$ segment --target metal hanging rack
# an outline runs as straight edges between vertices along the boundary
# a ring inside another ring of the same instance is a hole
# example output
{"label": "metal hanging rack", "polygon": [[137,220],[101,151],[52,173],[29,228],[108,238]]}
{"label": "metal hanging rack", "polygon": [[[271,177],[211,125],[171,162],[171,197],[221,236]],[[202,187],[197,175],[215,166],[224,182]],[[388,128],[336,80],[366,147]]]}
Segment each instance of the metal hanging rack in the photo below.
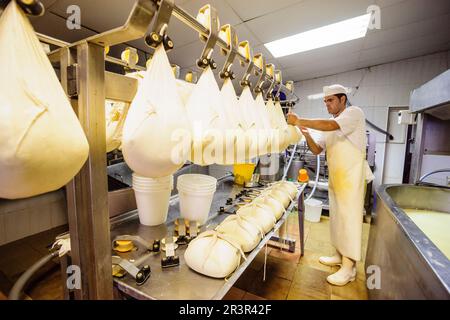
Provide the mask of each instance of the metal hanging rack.
{"label": "metal hanging rack", "polygon": [[[71,242],[71,257],[60,264],[65,275],[64,267],[72,264],[80,266],[83,286],[70,292],[65,292],[65,297],[72,295],[78,299],[112,299],[112,289],[110,219],[108,208],[107,167],[105,154],[106,144],[104,101],[108,99],[131,102],[137,90],[138,81],[130,77],[105,71],[105,61],[120,65],[129,69],[142,70],[146,69],[125,61],[108,56],[105,52],[105,48],[145,38],[149,27],[157,14],[162,22],[154,31],[162,37],[157,41],[163,41],[166,49],[171,49],[171,40],[167,36],[170,16],[174,16],[198,32],[206,45],[200,58],[212,59],[212,52],[216,45],[228,56],[225,71],[232,72],[232,65],[236,57],[243,67],[247,66],[246,77],[253,72],[259,77],[257,84],[261,89],[265,82],[274,82],[274,75],[263,69],[268,67],[252,56],[249,43],[244,41],[238,46],[223,40],[220,36],[218,24],[214,18],[214,10],[209,5],[209,16],[212,11],[213,19],[204,25],[196,19],[174,4],[173,0],[137,0],[134,5],[128,18],[124,25],[73,43],[68,43],[43,35],[38,35],[41,41],[60,47],[48,54],[49,61],[60,64],[61,85],[69,97],[90,145],[88,160],[77,175],[66,187],[68,216]],[[278,80],[278,90],[284,89],[291,92]],[[214,68],[213,60],[206,62]]]}
{"label": "metal hanging rack", "polygon": [[[136,3],[137,9],[147,1],[157,6],[156,17],[156,22],[154,25],[154,30],[146,36],[146,43],[150,46],[154,48],[163,41],[166,50],[171,50],[174,46],[173,42],[167,35],[171,16],[173,16],[200,34],[200,38],[205,42],[205,47],[200,58],[198,60],[198,65],[203,68],[207,65],[211,65],[213,69],[217,67],[215,63],[212,59],[212,53],[216,45],[228,56],[221,73],[227,72],[233,74],[231,69],[234,61],[237,57],[242,66],[248,66],[241,82],[241,86],[250,85],[255,92],[261,91],[266,81],[272,84],[274,75],[266,72],[266,68],[272,65],[265,65],[264,58],[260,53],[253,57],[252,50],[248,41],[243,41],[237,47],[235,43],[227,42],[219,36],[220,30],[229,26],[228,24],[220,28],[216,9],[208,4],[199,10],[208,16],[209,28],[204,25],[194,17],[174,3],[174,0],[141,0]],[[122,42],[112,35],[118,28],[86,39],[86,41],[97,43],[106,46],[112,46]],[[72,44],[61,41],[41,34],[37,34],[41,41],[61,47],[72,47],[79,44],[80,41]],[[276,86],[278,89],[278,94],[282,90],[293,95],[298,99],[292,88],[288,88],[282,81],[276,81]],[[134,20],[142,19],[142,13],[134,8],[132,13],[128,19],[127,24],[131,24]],[[119,65],[130,68],[128,63],[116,58],[110,56],[106,56],[106,61]],[[252,86],[249,80],[251,73],[259,76],[256,84]],[[136,34],[146,29],[143,25],[149,25],[151,21],[147,23],[143,23],[139,21],[140,27]],[[146,68],[136,65],[131,68],[140,71],[146,70]],[[233,39],[237,39],[236,33],[234,29],[230,26]],[[266,91],[266,96],[270,94],[273,88],[269,87]],[[263,63],[254,64],[254,60],[262,59]],[[48,55],[50,56],[56,54],[55,50]],[[276,72],[281,76],[281,71]]]}

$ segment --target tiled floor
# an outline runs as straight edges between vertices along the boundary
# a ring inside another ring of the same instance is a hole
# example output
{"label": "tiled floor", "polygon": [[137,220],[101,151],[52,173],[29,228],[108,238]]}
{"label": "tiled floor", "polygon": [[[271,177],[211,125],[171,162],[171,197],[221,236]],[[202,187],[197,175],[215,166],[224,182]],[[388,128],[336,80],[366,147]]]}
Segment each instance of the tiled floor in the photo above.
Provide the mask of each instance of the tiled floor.
{"label": "tiled floor", "polygon": [[[289,238],[296,238],[296,253],[291,253],[275,248],[268,247],[267,251],[266,282],[263,281],[264,271],[265,250],[262,250],[226,296],[225,299],[232,300],[256,300],[260,299],[289,300],[319,299],[324,300],[356,299],[360,300],[367,299],[367,291],[365,285],[364,261],[357,263],[358,275],[356,281],[344,287],[336,287],[327,283],[326,277],[339,269],[322,265],[318,261],[319,256],[332,254],[335,250],[331,247],[329,232],[329,221],[328,217],[323,217],[320,223],[305,223],[305,255],[300,258],[298,223],[297,216],[289,216],[286,232]],[[12,244],[0,247],[0,300],[5,298],[13,283],[25,269],[47,252],[47,247],[52,241],[56,235],[64,231],[60,228],[12,243]],[[27,292],[28,297],[32,299],[62,299],[62,290],[59,266],[55,263],[49,265],[47,269],[42,272],[41,276],[36,277],[33,284]],[[367,248],[369,224],[364,224],[363,231],[363,259]]]}
{"label": "tiled floor", "polygon": [[[263,249],[254,261],[226,296],[225,299],[232,300],[254,299],[293,300],[364,300],[368,299],[365,283],[364,261],[358,262],[357,267],[358,273],[357,280],[343,287],[332,286],[326,280],[327,276],[337,271],[339,267],[327,267],[318,262],[319,256],[333,254],[334,250],[330,243],[329,226],[329,221],[328,217],[323,217],[320,223],[305,223],[305,256],[300,257],[298,229],[298,221],[296,216],[291,216],[288,221],[287,231],[288,237],[297,239],[297,253],[289,253],[276,248],[269,248],[268,252],[266,272],[266,282],[263,281],[264,273],[264,259],[265,253]],[[363,260],[367,247],[369,228],[369,224],[363,224]]]}

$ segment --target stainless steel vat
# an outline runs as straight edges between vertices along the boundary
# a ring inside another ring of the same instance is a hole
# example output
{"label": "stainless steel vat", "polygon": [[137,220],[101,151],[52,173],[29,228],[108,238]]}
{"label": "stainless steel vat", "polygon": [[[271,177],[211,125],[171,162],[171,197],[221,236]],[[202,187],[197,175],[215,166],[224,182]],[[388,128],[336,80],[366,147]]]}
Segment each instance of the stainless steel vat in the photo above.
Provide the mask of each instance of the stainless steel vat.
{"label": "stainless steel vat", "polygon": [[377,191],[376,211],[372,221],[366,259],[366,270],[371,266],[379,267],[381,278],[381,285],[379,289],[369,289],[369,298],[374,299],[450,299],[450,261],[438,248],[417,226],[401,208],[412,208],[444,212],[450,213],[450,189],[408,185],[388,185],[380,187]]}

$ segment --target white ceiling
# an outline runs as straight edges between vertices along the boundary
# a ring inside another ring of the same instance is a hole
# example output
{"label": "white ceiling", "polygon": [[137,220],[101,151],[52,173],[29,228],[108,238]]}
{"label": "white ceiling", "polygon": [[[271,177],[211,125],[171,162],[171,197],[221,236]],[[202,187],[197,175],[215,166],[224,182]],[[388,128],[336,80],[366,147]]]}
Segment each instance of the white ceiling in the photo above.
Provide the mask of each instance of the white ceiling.
{"label": "white ceiling", "polygon": [[[236,27],[240,41],[249,40],[255,53],[264,53],[268,63],[273,63],[283,71],[284,80],[299,81],[399,60],[450,49],[450,0],[330,0],[323,1],[311,0],[174,0],[178,5],[194,16],[203,5],[210,3],[218,10],[221,25],[229,23]],[[76,41],[93,34],[111,29],[124,23],[135,0],[43,0],[48,12],[42,17],[31,19],[36,31],[70,42]],[[364,14],[371,3],[381,7],[381,30],[369,30],[365,38],[276,59],[266,50],[263,44],[280,38]],[[195,62],[202,50],[202,44],[198,39],[198,35],[173,17],[169,26],[169,34],[174,41],[176,48],[169,53],[170,61],[179,65],[184,69],[196,69]],[[65,26],[66,7],[75,3],[81,7],[81,21],[84,28],[80,30],[68,30]],[[142,39],[128,43],[148,53],[151,52]],[[243,73],[243,68],[235,67],[239,76]],[[216,60],[220,63],[224,60],[217,56]]]}

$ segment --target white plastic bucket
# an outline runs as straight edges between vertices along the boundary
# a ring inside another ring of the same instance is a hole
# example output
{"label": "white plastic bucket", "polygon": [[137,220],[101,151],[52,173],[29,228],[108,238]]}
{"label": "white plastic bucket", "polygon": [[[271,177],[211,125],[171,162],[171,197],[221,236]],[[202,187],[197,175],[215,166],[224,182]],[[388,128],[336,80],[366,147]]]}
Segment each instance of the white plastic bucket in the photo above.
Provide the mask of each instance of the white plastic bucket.
{"label": "white plastic bucket", "polygon": [[310,222],[314,222],[315,223],[320,222],[322,210],[322,201],[321,201],[314,199],[310,199],[306,201],[305,202],[305,219]]}
{"label": "white plastic bucket", "polygon": [[173,188],[173,176],[155,179],[142,177],[139,177],[133,174],[133,187],[135,194],[139,218],[141,224],[147,226],[157,226],[166,222],[168,213],[170,196]]}
{"label": "white plastic bucket", "polygon": [[195,221],[201,224],[204,224],[208,218],[214,194],[216,190],[217,179],[204,175],[189,174],[178,177],[177,186],[179,195],[180,211],[180,216],[190,221]]}
{"label": "white plastic bucket", "polygon": [[217,179],[213,177],[205,175],[197,174],[184,174],[186,175],[179,176],[177,181],[177,185],[199,189],[208,189],[214,187],[216,187],[217,183]]}

